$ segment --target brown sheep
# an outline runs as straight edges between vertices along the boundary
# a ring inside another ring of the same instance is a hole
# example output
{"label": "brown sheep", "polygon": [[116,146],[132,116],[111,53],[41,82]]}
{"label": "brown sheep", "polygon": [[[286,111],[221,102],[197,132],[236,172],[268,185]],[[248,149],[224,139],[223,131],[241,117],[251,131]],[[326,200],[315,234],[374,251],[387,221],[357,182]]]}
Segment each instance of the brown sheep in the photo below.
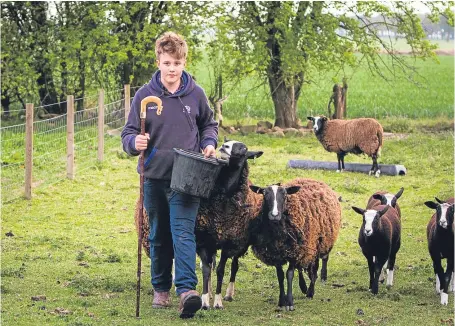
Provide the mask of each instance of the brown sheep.
{"label": "brown sheep", "polygon": [[369,174],[373,174],[378,178],[380,174],[380,170],[377,161],[383,142],[383,129],[379,122],[371,118],[363,118],[348,120],[330,120],[324,116],[318,116],[314,117],[307,117],[313,124],[313,130],[317,138],[323,146],[326,151],[337,153],[338,163],[338,168],[337,173],[345,169],[344,162],[344,156],[349,153],[358,155],[363,153],[372,158],[373,164]]}
{"label": "brown sheep", "polygon": [[[327,278],[327,262],[331,251],[338,236],[341,222],[341,208],[336,193],[323,182],[309,179],[298,178],[282,186],[273,185],[266,188],[262,188],[255,186],[249,186],[252,190],[264,195],[264,202],[262,210],[262,216],[258,221],[259,225],[252,244],[252,250],[255,256],[265,264],[276,268],[280,288],[279,307],[284,307],[288,310],[294,310],[292,290],[292,281],[295,268],[299,271],[300,288],[311,299],[314,294],[314,287],[319,266],[319,259],[322,258],[321,278],[324,282]],[[289,263],[287,274],[288,287],[286,296],[284,290],[284,275],[282,267],[285,263]],[[307,291],[301,272],[304,268],[307,271],[311,282]]]}
{"label": "brown sheep", "polygon": [[403,193],[404,189],[403,186],[395,195],[385,191],[378,191],[376,192],[369,198],[366,209],[371,209],[377,206],[382,205],[388,205],[396,209],[399,218],[401,221],[401,210],[397,202]]}

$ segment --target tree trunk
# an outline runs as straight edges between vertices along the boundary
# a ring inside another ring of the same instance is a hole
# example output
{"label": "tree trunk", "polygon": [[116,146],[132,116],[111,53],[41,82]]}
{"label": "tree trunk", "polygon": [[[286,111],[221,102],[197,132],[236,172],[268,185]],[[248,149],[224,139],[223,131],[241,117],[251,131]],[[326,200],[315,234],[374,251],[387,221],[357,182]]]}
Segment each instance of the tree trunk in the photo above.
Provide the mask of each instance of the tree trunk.
{"label": "tree trunk", "polygon": [[298,97],[298,93],[296,94],[295,90],[295,86],[291,85],[292,86],[287,85],[283,82],[278,80],[276,76],[268,74],[269,84],[271,92],[275,110],[275,126],[282,128],[299,128],[298,120],[296,112],[296,104]]}
{"label": "tree trunk", "polygon": [[9,107],[11,102],[10,101],[10,97],[8,93],[8,90],[3,90],[2,92],[1,101],[1,105],[3,109],[4,112],[3,112],[2,116],[6,118],[9,117],[10,113],[10,109]]}

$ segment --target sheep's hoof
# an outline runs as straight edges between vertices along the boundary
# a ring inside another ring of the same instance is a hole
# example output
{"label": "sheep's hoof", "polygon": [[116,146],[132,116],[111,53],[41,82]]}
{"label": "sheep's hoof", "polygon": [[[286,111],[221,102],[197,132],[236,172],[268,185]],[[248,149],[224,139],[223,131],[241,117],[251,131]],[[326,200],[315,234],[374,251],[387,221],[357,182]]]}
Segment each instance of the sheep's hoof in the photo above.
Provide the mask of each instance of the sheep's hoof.
{"label": "sheep's hoof", "polygon": [[294,306],[287,306],[285,307],[286,311],[294,311]]}
{"label": "sheep's hoof", "polygon": [[444,305],[448,305],[448,294],[443,292],[441,294],[441,304]]}
{"label": "sheep's hoof", "polygon": [[337,169],[336,172],[338,173],[342,172],[341,171]]}
{"label": "sheep's hoof", "polygon": [[206,306],[204,305],[200,308],[203,310],[209,310],[209,306]]}
{"label": "sheep's hoof", "polygon": [[371,176],[373,172],[374,171],[370,170],[368,175]]}
{"label": "sheep's hoof", "polygon": [[232,296],[226,296],[222,299],[225,301],[232,302],[234,300]]}
{"label": "sheep's hoof", "polygon": [[375,174],[375,177],[378,178],[379,178],[381,171],[379,170],[377,170]]}
{"label": "sheep's hoof", "polygon": [[213,307],[215,308],[213,309],[222,310],[225,308],[223,306],[217,305]]}

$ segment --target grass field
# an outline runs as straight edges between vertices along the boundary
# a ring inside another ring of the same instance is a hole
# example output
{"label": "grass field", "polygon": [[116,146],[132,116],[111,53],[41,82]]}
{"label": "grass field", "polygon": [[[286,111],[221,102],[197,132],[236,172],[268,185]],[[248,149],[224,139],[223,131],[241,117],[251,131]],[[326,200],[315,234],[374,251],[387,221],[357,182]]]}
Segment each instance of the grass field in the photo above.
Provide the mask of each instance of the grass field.
{"label": "grass field", "polygon": [[[235,302],[225,302],[225,311],[212,310],[200,312],[194,319],[183,322],[177,318],[178,299],[174,297],[172,310],[151,310],[150,262],[144,254],[141,305],[141,320],[135,320],[137,238],[133,221],[133,207],[138,195],[139,179],[135,171],[136,158],[129,158],[121,152],[120,146],[107,151],[104,164],[78,174],[74,181],[69,180],[36,190],[32,201],[18,200],[2,206],[1,265],[2,325],[240,325],[436,325],[453,324],[454,294],[449,295],[449,306],[441,306],[434,290],[434,278],[431,261],[426,248],[425,227],[433,212],[422,203],[437,196],[444,199],[453,195],[454,183],[453,159],[454,155],[453,132],[430,134],[416,132],[403,139],[386,138],[379,164],[404,164],[408,170],[408,175],[400,177],[382,176],[378,179],[363,174],[320,171],[290,170],[285,167],[289,159],[336,160],[335,154],[325,152],[314,136],[278,139],[263,135],[238,136],[234,138],[245,142],[251,150],[264,150],[264,155],[251,165],[251,181],[261,186],[298,177],[307,177],[325,181],[343,198],[342,228],[329,262],[327,284],[322,284],[318,279],[314,300],[308,300],[294,287],[296,311],[292,312],[277,312],[278,286],[274,268],[265,266],[255,259],[251,252],[241,260],[236,287]],[[349,208],[354,205],[364,207],[369,196],[375,191],[381,189],[396,192],[401,187],[406,188],[400,202],[402,213],[402,247],[398,253],[394,287],[390,290],[381,285],[378,296],[372,296],[368,291],[368,277],[367,264],[357,244],[357,235],[362,219]],[[346,162],[370,163],[369,159],[348,154]],[[226,274],[223,294],[228,282]],[[200,268],[196,271],[201,281]],[[10,232],[15,236],[6,236]]]}
{"label": "grass field", "polygon": [[[454,56],[438,56],[439,63],[429,60],[415,62],[419,76],[412,74],[418,84],[412,83],[407,80],[396,71],[398,77],[393,77],[390,73],[384,72],[390,80],[386,81],[378,76],[373,76],[365,66],[354,70],[348,69],[344,72],[332,72],[313,76],[311,83],[304,85],[298,104],[298,116],[303,122],[307,115],[323,114],[327,115],[327,107],[334,83],[340,83],[344,75],[348,78],[348,98],[347,110],[349,118],[364,117],[384,118],[392,116],[416,118],[453,117],[454,107]],[[261,86],[259,80],[253,78],[243,81],[242,86],[230,93],[228,99],[223,105],[223,114],[226,118],[239,120],[251,118],[268,119],[274,119],[274,108],[267,82]],[[199,83],[210,93],[210,87],[207,69],[208,64],[202,64],[189,69],[195,75]],[[388,60],[385,55],[383,60]]]}

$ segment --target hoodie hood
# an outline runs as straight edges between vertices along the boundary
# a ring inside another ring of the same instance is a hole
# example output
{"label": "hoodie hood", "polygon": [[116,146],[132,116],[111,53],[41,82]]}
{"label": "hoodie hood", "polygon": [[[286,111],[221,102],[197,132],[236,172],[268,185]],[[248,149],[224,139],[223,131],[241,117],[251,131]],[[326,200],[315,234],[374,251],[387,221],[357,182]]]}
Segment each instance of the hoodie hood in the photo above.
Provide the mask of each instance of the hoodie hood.
{"label": "hoodie hood", "polygon": [[180,97],[185,96],[189,94],[193,91],[195,87],[195,83],[193,79],[190,74],[185,71],[182,72],[181,83],[183,83],[183,87],[181,84],[176,93],[173,94],[169,93],[162,83],[161,80],[161,71],[157,70],[153,75],[150,81],[147,86],[151,91],[152,93],[156,94],[160,97]]}

